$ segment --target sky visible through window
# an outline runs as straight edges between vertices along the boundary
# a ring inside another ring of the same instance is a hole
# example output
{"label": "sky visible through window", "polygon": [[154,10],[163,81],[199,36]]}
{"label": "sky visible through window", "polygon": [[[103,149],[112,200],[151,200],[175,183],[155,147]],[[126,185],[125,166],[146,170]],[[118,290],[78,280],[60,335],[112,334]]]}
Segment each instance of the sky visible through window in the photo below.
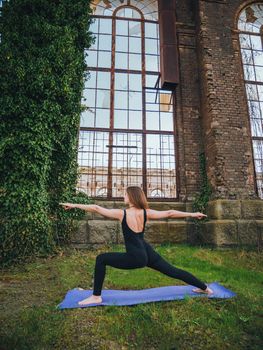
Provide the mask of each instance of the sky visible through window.
{"label": "sky visible through window", "polygon": [[[157,1],[101,1],[92,3],[94,17],[90,29],[95,39],[91,47],[86,50],[86,61],[90,77],[86,83],[82,98],[82,103],[87,109],[81,114],[79,165],[94,168],[99,166],[106,169],[109,164],[109,152],[112,151],[112,162],[113,184],[118,183],[119,171],[125,169],[128,183],[142,183],[144,154],[146,154],[145,163],[149,174],[154,172],[160,183],[157,187],[162,187],[167,181],[174,184],[175,178],[174,133],[174,119],[171,92],[155,90],[155,86],[159,76],[160,66],[159,31]],[[136,8],[122,7],[128,4],[138,7]],[[156,197],[162,192],[155,190]],[[110,143],[110,132],[114,133]],[[93,136],[88,134],[93,130]]]}
{"label": "sky visible through window", "polygon": [[238,28],[240,32],[239,36],[245,83],[250,120],[253,148],[253,152],[256,176],[257,186],[260,198],[263,198],[263,4],[262,3],[256,3],[248,6],[241,12],[238,23]]}

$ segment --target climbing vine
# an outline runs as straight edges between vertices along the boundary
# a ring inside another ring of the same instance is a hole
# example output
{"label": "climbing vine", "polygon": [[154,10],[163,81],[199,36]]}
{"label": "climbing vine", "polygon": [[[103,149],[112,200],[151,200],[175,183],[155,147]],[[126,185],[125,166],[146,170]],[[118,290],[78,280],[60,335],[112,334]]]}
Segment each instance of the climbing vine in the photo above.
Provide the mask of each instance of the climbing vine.
{"label": "climbing vine", "polygon": [[[193,206],[193,211],[196,212],[201,212],[205,214],[206,214],[206,211],[209,200],[212,193],[212,189],[211,186],[208,181],[206,170],[206,165],[205,154],[204,152],[199,154],[200,173],[201,179],[201,186],[199,194],[196,196],[192,204]],[[193,219],[194,225],[195,223],[195,228],[197,239],[201,238],[199,236],[201,227],[200,224],[209,220],[209,219],[210,218],[206,217],[202,219],[202,222],[198,219]]]}
{"label": "climbing vine", "polygon": [[59,245],[67,243],[74,227],[73,221],[80,218],[86,213],[77,209],[66,211],[57,203],[61,202],[73,202],[90,203],[90,199],[85,194],[76,192],[76,185],[78,177],[77,152],[78,132],[82,108],[81,99],[84,82],[88,77],[86,69],[84,49],[90,47],[93,39],[88,29],[91,22],[90,0],[11,0],[3,2],[0,20],[1,41],[0,46],[0,104],[1,108],[0,128],[0,253],[3,265],[25,260],[33,256],[50,254]]}

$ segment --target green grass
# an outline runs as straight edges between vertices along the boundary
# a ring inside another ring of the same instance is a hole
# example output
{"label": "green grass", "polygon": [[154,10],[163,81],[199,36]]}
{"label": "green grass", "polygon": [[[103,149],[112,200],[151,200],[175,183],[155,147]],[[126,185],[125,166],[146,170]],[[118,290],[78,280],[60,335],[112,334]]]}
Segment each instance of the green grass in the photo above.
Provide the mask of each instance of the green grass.
{"label": "green grass", "polygon": [[[57,310],[56,305],[60,303],[68,290],[77,287],[92,289],[92,277],[96,255],[106,251],[124,251],[124,246],[115,245],[96,251],[79,251],[72,249],[64,249],[60,255],[46,259],[38,259],[23,266],[15,266],[1,271],[1,307],[0,350],[10,350],[83,349],[170,349],[203,349],[263,349],[263,273],[262,254],[251,250],[239,249],[213,249],[206,247],[167,244],[154,247],[162,256],[175,266],[186,270],[207,283],[216,281],[237,293],[237,297],[229,299],[187,298],[183,300],[142,304],[131,306],[104,306],[79,309]],[[173,279],[149,268],[130,270],[122,270],[108,267],[103,288],[130,289],[147,288],[185,283],[179,280]]]}

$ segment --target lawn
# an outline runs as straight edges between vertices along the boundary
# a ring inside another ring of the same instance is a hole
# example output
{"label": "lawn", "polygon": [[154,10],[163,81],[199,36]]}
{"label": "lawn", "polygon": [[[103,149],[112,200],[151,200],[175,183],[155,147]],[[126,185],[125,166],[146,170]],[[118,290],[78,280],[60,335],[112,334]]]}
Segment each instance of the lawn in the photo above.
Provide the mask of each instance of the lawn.
{"label": "lawn", "polygon": [[[54,257],[38,259],[23,266],[15,266],[1,270],[1,309],[0,350],[71,349],[77,350],[84,349],[159,349],[163,350],[206,349],[263,349],[263,257],[261,252],[243,249],[217,249],[209,247],[168,244],[154,246],[156,250],[173,265],[191,272],[206,283],[217,282],[237,293],[237,297],[229,299],[188,298],[180,300],[142,304],[131,306],[105,306],[73,309],[57,310],[56,305],[62,301],[67,291],[76,287],[92,289],[92,277],[96,255],[108,251],[124,251],[124,245],[105,246],[97,250],[78,250],[66,248]],[[185,285],[182,281],[171,278],[149,268],[130,270],[122,270],[108,267],[103,288],[128,289],[139,289],[178,284]]]}

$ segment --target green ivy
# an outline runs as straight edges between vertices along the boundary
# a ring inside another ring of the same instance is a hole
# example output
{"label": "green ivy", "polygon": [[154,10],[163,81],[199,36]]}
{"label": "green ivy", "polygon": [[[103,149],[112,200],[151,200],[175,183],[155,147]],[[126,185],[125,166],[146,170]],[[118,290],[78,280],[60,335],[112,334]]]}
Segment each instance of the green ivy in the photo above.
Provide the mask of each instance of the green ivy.
{"label": "green ivy", "polygon": [[[209,200],[212,193],[212,189],[210,184],[209,184],[207,175],[206,170],[206,163],[205,154],[204,152],[199,154],[200,173],[201,179],[201,188],[199,193],[195,198],[192,204],[194,213],[195,212],[201,212],[205,214],[206,214],[206,211]],[[199,219],[193,219],[195,226],[196,233],[197,239],[199,239],[200,225],[204,222],[209,221],[209,217],[206,217],[201,220],[201,223]]]}
{"label": "green ivy", "polygon": [[91,203],[90,199],[83,193],[77,193],[76,186],[79,174],[77,161],[78,141],[78,132],[82,108],[81,98],[85,80],[89,77],[86,69],[84,49],[89,48],[94,39],[88,29],[92,20],[89,0],[12,0],[3,3],[0,25],[1,40],[0,47],[0,104],[1,108],[0,128],[0,253],[3,264],[20,262],[34,256],[53,253],[58,245],[67,243],[74,228],[74,221],[81,218],[86,213],[77,209],[66,211],[57,203],[68,202]]}

